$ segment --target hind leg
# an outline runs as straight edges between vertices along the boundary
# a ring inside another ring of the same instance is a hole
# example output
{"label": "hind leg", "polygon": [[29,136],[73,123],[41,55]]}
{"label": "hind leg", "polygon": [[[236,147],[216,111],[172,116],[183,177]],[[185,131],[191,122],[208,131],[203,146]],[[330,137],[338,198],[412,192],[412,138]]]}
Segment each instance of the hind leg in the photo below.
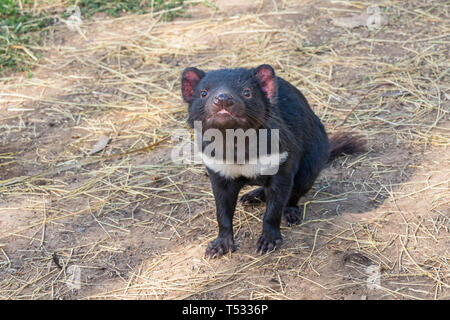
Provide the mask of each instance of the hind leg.
{"label": "hind leg", "polygon": [[266,201],[266,197],[265,193],[264,188],[260,187],[256,189],[249,192],[245,194],[240,198],[240,202],[244,204],[258,204]]}
{"label": "hind leg", "polygon": [[318,174],[319,173],[311,172],[309,174],[305,174],[305,171],[299,170],[294,179],[294,183],[289,200],[285,209],[283,215],[288,225],[298,224],[302,221],[302,216],[301,211],[298,205],[300,198],[308,192],[311,188]]}
{"label": "hind leg", "polygon": [[302,215],[299,206],[297,205],[300,198],[309,191],[309,188],[305,188],[299,189],[294,186],[289,200],[288,203],[283,212],[283,215],[286,221],[289,226],[291,225],[298,224],[300,223],[302,219]]}
{"label": "hind leg", "polygon": [[[300,209],[297,204],[299,200],[304,194],[308,192],[310,188],[298,188],[301,186],[294,186],[291,192],[291,195],[287,204],[283,211],[283,215],[288,225],[300,224],[301,220],[301,214]],[[266,197],[265,193],[264,188],[260,187],[243,195],[239,200],[245,205],[259,204],[266,201]]]}

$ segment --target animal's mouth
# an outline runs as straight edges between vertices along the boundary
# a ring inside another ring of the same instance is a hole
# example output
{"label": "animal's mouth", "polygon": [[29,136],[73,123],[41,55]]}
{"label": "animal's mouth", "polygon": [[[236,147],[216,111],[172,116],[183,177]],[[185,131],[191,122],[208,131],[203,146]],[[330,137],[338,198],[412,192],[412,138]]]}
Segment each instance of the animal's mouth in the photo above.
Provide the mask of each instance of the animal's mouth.
{"label": "animal's mouth", "polygon": [[231,112],[223,108],[219,110],[215,112],[214,112],[207,117],[207,120],[212,121],[217,121],[221,122],[224,121],[228,121],[237,120],[238,117]]}
{"label": "animal's mouth", "polygon": [[212,112],[207,116],[205,120],[209,127],[220,128],[229,128],[231,129],[240,127],[246,123],[246,118],[233,111],[235,110],[228,110],[224,108]]}
{"label": "animal's mouth", "polygon": [[231,116],[230,112],[227,110],[223,108],[217,112],[216,113],[216,114],[221,115],[227,115]]}
{"label": "animal's mouth", "polygon": [[233,128],[236,126],[237,118],[231,113],[227,110],[225,109],[221,109],[212,115],[210,120],[213,124],[213,126],[221,128]]}

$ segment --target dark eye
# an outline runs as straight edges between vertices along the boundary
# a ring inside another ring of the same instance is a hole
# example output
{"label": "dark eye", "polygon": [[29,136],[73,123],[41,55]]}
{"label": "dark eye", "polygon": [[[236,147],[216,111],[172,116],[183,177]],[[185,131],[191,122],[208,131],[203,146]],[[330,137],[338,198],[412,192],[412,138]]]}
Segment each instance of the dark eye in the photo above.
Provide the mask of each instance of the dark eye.
{"label": "dark eye", "polygon": [[251,93],[249,89],[244,89],[242,93],[246,98],[250,98],[251,97]]}
{"label": "dark eye", "polygon": [[201,90],[200,94],[202,98],[205,98],[208,94],[207,90],[203,89],[205,90]]}

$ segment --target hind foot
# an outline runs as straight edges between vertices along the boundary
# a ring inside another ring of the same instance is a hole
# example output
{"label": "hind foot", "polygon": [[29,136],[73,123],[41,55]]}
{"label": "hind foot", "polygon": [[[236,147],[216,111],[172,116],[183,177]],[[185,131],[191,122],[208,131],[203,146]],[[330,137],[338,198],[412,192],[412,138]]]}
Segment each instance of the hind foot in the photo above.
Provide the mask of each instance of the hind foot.
{"label": "hind foot", "polygon": [[300,223],[302,219],[300,210],[298,206],[288,206],[284,209],[283,214],[283,215],[288,225],[289,226],[297,224],[301,224]]}
{"label": "hind foot", "polygon": [[261,187],[245,194],[240,198],[240,202],[241,202],[245,205],[258,204],[266,201],[264,189]]}

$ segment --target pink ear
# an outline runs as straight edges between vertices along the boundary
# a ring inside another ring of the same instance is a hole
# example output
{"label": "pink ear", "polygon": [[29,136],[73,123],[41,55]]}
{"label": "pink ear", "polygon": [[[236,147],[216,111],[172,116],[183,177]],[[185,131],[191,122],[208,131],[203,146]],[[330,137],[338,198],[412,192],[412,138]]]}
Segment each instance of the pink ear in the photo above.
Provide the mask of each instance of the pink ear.
{"label": "pink ear", "polygon": [[198,69],[193,67],[189,67],[184,70],[182,74],[182,95],[185,101],[189,103],[192,101],[193,95],[196,87],[198,83],[203,77],[205,74],[204,72]]}
{"label": "pink ear", "polygon": [[275,97],[276,99],[277,93],[277,87],[275,73],[273,69],[270,65],[262,65],[257,67],[255,71],[254,75],[260,86],[260,87],[270,101],[272,102]]}

